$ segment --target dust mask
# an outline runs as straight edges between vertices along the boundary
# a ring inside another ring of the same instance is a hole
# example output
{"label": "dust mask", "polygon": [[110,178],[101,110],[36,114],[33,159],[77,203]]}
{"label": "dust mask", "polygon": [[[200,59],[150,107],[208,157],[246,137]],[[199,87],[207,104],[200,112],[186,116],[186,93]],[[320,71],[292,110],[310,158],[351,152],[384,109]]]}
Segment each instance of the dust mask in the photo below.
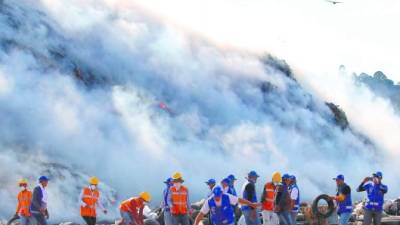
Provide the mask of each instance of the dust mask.
{"label": "dust mask", "polygon": [[90,185],[90,189],[93,190],[97,189],[96,188],[96,185]]}
{"label": "dust mask", "polygon": [[22,186],[19,188],[23,191],[25,191],[27,188],[28,187]]}
{"label": "dust mask", "polygon": [[178,190],[181,186],[181,183],[174,183],[174,185]]}

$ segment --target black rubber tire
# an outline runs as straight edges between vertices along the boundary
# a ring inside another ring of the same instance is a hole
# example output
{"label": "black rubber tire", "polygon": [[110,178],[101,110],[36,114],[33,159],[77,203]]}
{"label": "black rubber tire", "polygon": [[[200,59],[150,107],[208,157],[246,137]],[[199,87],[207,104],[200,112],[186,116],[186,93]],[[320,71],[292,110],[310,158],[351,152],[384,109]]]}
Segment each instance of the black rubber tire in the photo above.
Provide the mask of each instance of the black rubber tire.
{"label": "black rubber tire", "polygon": [[160,225],[160,224],[157,220],[151,219],[145,219],[144,221],[144,225]]}
{"label": "black rubber tire", "polygon": [[7,223],[7,225],[9,225],[14,224],[12,223],[16,221],[19,220],[20,217],[18,216],[13,216]]}
{"label": "black rubber tire", "polygon": [[[325,219],[331,216],[333,213],[335,209],[335,206],[333,201],[328,195],[324,194],[319,196],[313,201],[312,208],[312,210],[313,214],[317,216],[318,218],[322,218]],[[325,200],[328,204],[328,211],[325,213],[320,212],[318,208],[318,204],[320,200]]]}

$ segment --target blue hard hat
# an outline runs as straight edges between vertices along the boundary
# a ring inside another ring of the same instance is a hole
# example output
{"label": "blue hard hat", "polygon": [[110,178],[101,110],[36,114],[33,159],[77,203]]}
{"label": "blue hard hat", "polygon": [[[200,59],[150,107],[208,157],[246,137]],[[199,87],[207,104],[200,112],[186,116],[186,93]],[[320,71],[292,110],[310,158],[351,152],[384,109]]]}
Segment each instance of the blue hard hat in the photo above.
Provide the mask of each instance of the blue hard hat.
{"label": "blue hard hat", "polygon": [[209,185],[210,184],[215,184],[216,182],[216,180],[212,178],[207,181],[205,183]]}
{"label": "blue hard hat", "polygon": [[215,186],[217,187],[214,187],[212,191],[214,195],[214,196],[218,197],[222,196],[223,192],[222,188],[219,186]]}
{"label": "blue hard hat", "polygon": [[232,181],[228,178],[224,178],[221,182],[221,183],[225,183],[228,184]]}
{"label": "blue hard hat", "polygon": [[232,181],[237,180],[233,174],[231,174],[227,177]]}
{"label": "blue hard hat", "polygon": [[168,184],[172,182],[172,178],[168,177],[170,178],[168,178],[163,182],[166,184]]}
{"label": "blue hard hat", "polygon": [[344,175],[340,174],[339,175],[338,174],[336,178],[333,178],[333,180],[340,180],[344,181]]}
{"label": "blue hard hat", "polygon": [[282,179],[290,179],[290,175],[286,173],[282,176]]}
{"label": "blue hard hat", "polygon": [[259,177],[259,175],[255,172],[257,171],[251,171],[248,173],[248,177]]}
{"label": "blue hard hat", "polygon": [[50,179],[46,176],[40,176],[38,180],[39,180],[39,182],[43,181],[47,181]]}
{"label": "blue hard hat", "polygon": [[382,172],[379,171],[373,174],[374,177],[382,178],[383,176]]}
{"label": "blue hard hat", "polygon": [[294,181],[296,180],[296,176],[294,175],[290,175],[290,179]]}

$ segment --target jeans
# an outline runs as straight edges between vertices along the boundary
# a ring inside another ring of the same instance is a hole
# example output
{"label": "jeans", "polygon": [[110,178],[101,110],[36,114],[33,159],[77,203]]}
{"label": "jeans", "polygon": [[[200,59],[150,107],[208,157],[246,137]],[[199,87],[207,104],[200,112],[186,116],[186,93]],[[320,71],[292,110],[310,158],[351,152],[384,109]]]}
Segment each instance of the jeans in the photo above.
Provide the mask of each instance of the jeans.
{"label": "jeans", "polygon": [[364,211],[364,218],[363,225],[371,225],[373,219],[373,224],[375,225],[379,225],[381,224],[382,212],[383,211],[377,211],[366,209]]}
{"label": "jeans", "polygon": [[173,225],[173,222],[171,213],[168,209],[168,211],[164,211],[164,224],[167,225]]}
{"label": "jeans", "polygon": [[351,216],[351,213],[347,212],[348,213],[341,213],[339,216],[339,224],[337,225],[348,225],[349,220]]}
{"label": "jeans", "polygon": [[38,225],[47,225],[47,222],[45,216],[41,213],[32,213],[32,215],[35,219],[36,220]]}
{"label": "jeans", "polygon": [[22,216],[20,216],[20,225],[29,225],[30,219],[30,217]]}
{"label": "jeans", "polygon": [[[246,222],[246,225],[259,225],[261,224],[260,219],[258,213],[258,211],[254,209],[249,209],[247,210],[243,210],[243,214]],[[255,219],[254,217],[255,215]]]}
{"label": "jeans", "polygon": [[277,213],[279,218],[279,221],[280,225],[293,225],[292,222],[292,218],[290,212],[291,211],[282,211]]}
{"label": "jeans", "polygon": [[176,215],[172,215],[172,217],[173,225],[190,225],[190,222],[188,214],[178,214]]}
{"label": "jeans", "polygon": [[262,211],[263,225],[277,225],[279,224],[279,220],[278,216],[275,212],[271,211],[264,210]]}
{"label": "jeans", "polygon": [[298,211],[292,211],[291,213],[292,225],[296,225],[297,223],[297,219]]}
{"label": "jeans", "polygon": [[131,214],[129,212],[121,211],[120,210],[120,214],[123,220],[124,224],[125,225],[135,225],[137,224],[135,220],[133,219]]}
{"label": "jeans", "polygon": [[92,217],[85,216],[81,217],[84,219],[87,225],[96,225],[96,217]]}

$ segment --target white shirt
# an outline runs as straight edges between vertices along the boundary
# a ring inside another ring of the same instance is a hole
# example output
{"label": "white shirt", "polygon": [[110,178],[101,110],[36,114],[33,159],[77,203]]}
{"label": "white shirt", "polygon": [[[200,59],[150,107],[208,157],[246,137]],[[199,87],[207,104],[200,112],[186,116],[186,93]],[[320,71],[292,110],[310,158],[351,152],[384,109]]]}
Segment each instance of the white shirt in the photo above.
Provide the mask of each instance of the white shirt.
{"label": "white shirt", "polygon": [[42,199],[42,203],[43,202],[47,204],[48,200],[48,196],[46,188],[43,187],[42,184],[39,184],[40,187],[42,192],[42,197],[43,195]]}
{"label": "white shirt", "polygon": [[299,192],[298,188],[295,187],[291,190],[290,195],[292,200],[297,200],[299,193]]}
{"label": "white shirt", "polygon": [[[206,214],[210,211],[209,200],[215,196],[213,194],[211,197],[206,200],[205,205],[204,203],[200,211],[202,213],[205,215]],[[225,194],[228,195],[230,204],[233,205],[237,205],[239,201],[239,198],[230,194]],[[216,205],[219,206],[221,206],[222,202],[222,198],[218,203],[216,200]]]}

